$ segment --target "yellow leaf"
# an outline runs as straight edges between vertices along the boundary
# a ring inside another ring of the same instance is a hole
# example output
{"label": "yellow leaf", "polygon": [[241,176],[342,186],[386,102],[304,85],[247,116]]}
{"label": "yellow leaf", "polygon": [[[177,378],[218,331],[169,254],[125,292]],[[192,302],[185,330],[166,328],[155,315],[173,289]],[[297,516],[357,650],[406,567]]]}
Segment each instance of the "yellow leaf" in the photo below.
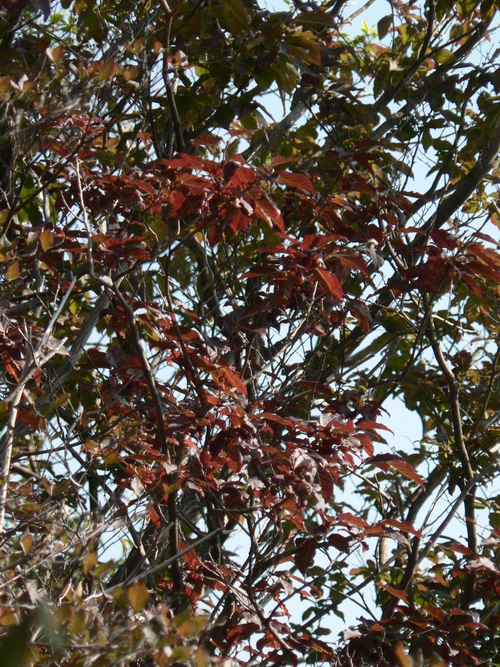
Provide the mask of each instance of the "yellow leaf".
{"label": "yellow leaf", "polygon": [[173,651],[171,657],[171,664],[178,662],[184,662],[189,660],[190,656],[188,648],[183,646],[176,646]]}
{"label": "yellow leaf", "polygon": [[84,446],[87,451],[91,451],[99,447],[99,444],[93,440],[89,439],[88,439],[84,441]]}
{"label": "yellow leaf", "polygon": [[186,637],[198,635],[205,627],[209,618],[207,615],[194,616],[191,609],[188,609],[177,615],[173,620],[175,626],[178,634],[182,637]]}
{"label": "yellow leaf", "polygon": [[5,609],[0,618],[0,625],[4,627],[18,624],[18,619],[15,612],[10,609]]}
{"label": "yellow leaf", "polygon": [[23,552],[27,555],[32,551],[33,543],[33,538],[31,534],[27,533],[22,537],[21,538],[20,542]]}
{"label": "yellow leaf", "polygon": [[128,588],[128,595],[130,603],[134,612],[137,613],[143,610],[149,601],[149,594],[146,586],[143,582],[139,581]]}
{"label": "yellow leaf", "polygon": [[93,574],[96,578],[100,578],[102,577],[113,570],[115,565],[113,560],[108,562],[99,564],[95,567]]}
{"label": "yellow leaf", "polygon": [[20,274],[19,267],[19,261],[14,261],[5,272],[5,276],[9,281],[14,280],[18,278]]}
{"label": "yellow leaf", "polygon": [[447,65],[455,62],[456,58],[452,51],[446,49],[442,49],[434,55],[434,59],[438,64],[443,65]]}
{"label": "yellow leaf", "polygon": [[98,77],[99,81],[109,80],[113,77],[118,67],[116,62],[113,60],[101,63],[99,70]]}
{"label": "yellow leaf", "polygon": [[40,235],[40,243],[42,247],[43,250],[45,251],[53,245],[54,241],[53,235],[51,231],[49,229],[45,229]]}
{"label": "yellow leaf", "polygon": [[113,592],[113,596],[115,603],[119,609],[124,609],[128,608],[128,600],[127,596],[122,588],[118,586]]}
{"label": "yellow leaf", "polygon": [[84,556],[83,561],[82,567],[85,574],[89,574],[90,571],[97,565],[98,559],[97,553],[91,552]]}
{"label": "yellow leaf", "polygon": [[200,649],[200,650],[196,651],[196,652],[194,656],[194,661],[196,665],[196,667],[208,667],[210,663],[207,655],[206,652]]}
{"label": "yellow leaf", "polygon": [[54,402],[54,406],[56,409],[67,403],[70,397],[70,394],[66,393],[64,393],[59,396],[58,396]]}
{"label": "yellow leaf", "polygon": [[85,626],[85,616],[84,612],[80,610],[77,613],[73,621],[73,622],[69,628],[69,632],[72,634],[76,634],[80,632]]}

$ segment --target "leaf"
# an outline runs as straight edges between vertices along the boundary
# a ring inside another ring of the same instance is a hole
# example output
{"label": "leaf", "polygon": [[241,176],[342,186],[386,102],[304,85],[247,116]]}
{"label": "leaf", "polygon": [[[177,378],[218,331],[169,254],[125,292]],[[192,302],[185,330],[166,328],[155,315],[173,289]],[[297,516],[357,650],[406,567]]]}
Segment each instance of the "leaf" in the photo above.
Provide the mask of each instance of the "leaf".
{"label": "leaf", "polygon": [[268,224],[270,228],[275,227],[284,234],[285,230],[284,220],[282,215],[278,208],[270,201],[267,199],[263,198],[256,201],[255,204],[254,215],[256,215],[262,219]]}
{"label": "leaf", "polygon": [[412,657],[407,654],[405,650],[402,642],[398,642],[396,646],[394,647],[393,652],[396,663],[398,667],[414,667],[415,663]]}
{"label": "leaf", "polygon": [[384,39],[393,23],[393,15],[387,15],[378,21],[377,26],[378,36],[380,40]]}
{"label": "leaf", "polygon": [[113,60],[101,62],[98,68],[98,77],[99,81],[107,81],[113,77],[118,68],[117,63]]}
{"label": "leaf", "polygon": [[455,250],[458,246],[457,237],[446,230],[434,230],[430,235],[435,244],[440,248],[445,248],[449,250]]}
{"label": "leaf", "polygon": [[248,28],[251,20],[251,16],[247,9],[240,0],[221,0],[225,17],[232,32],[236,34],[241,31],[245,32]]}
{"label": "leaf", "polygon": [[372,319],[370,311],[368,307],[364,303],[355,302],[350,305],[350,310],[356,318],[360,326],[364,333],[370,333],[371,329]]}
{"label": "leaf", "polygon": [[308,177],[304,175],[286,171],[280,171],[277,179],[279,183],[295,188],[305,193],[314,193],[315,191],[314,187]]}
{"label": "leaf", "polygon": [[82,568],[85,575],[88,575],[98,563],[98,555],[94,552],[90,552],[85,555],[82,562]]}
{"label": "leaf", "polygon": [[382,526],[388,526],[398,528],[402,531],[411,533],[420,538],[422,535],[420,531],[416,530],[412,524],[408,522],[405,522],[394,519],[387,519],[380,522]]}
{"label": "leaf", "polygon": [[333,495],[334,483],[333,477],[328,471],[321,467],[318,467],[318,474],[321,486],[322,494],[323,498],[325,502],[329,502]]}
{"label": "leaf", "polygon": [[30,623],[30,619],[26,618],[20,625],[15,625],[9,629],[7,633],[2,639],[0,646],[0,664],[4,667],[20,667],[26,664],[25,660],[31,632]]}
{"label": "leaf", "polygon": [[274,422],[291,429],[294,430],[294,425],[291,419],[281,417],[280,415],[268,412],[264,412],[260,414],[261,418],[269,421]]}
{"label": "leaf", "polygon": [[133,611],[137,613],[141,612],[149,602],[150,596],[146,586],[142,581],[139,581],[128,587],[127,592],[128,598]]}
{"label": "leaf", "polygon": [[177,633],[184,638],[199,635],[205,628],[210,618],[207,614],[193,615],[192,609],[187,609],[176,616],[173,620]]}
{"label": "leaf", "polygon": [[341,265],[361,272],[364,276],[368,275],[368,268],[365,259],[359,254],[339,254],[335,256],[338,261]]}
{"label": "leaf", "polygon": [[40,420],[38,416],[34,411],[21,408],[18,413],[19,417],[19,421],[28,426],[34,431],[38,431],[40,428]]}
{"label": "leaf", "polygon": [[373,465],[380,468],[386,472],[390,467],[394,468],[403,475],[425,488],[425,485],[422,479],[410,464],[400,457],[390,454],[386,454],[382,455],[378,455],[368,458],[365,462],[366,464]]}
{"label": "leaf", "polygon": [[21,547],[24,553],[27,555],[31,553],[33,545],[33,538],[31,534],[27,533],[22,536],[20,540]]}
{"label": "leaf", "polygon": [[[383,430],[387,431],[393,435],[395,435],[393,431],[383,424],[372,420],[364,420],[356,423],[357,429],[370,430]],[[385,456],[384,454],[380,456]],[[393,456],[392,454],[388,456]]]}
{"label": "leaf", "polygon": [[342,287],[336,277],[325,269],[317,268],[313,268],[313,274],[326,290],[328,292],[338,300],[336,301],[341,301],[343,297],[343,292]]}
{"label": "leaf", "polygon": [[327,539],[329,545],[344,553],[349,554],[351,549],[350,548],[350,540],[345,536],[335,533],[328,536],[328,541]]}
{"label": "leaf", "polygon": [[343,523],[360,528],[367,528],[368,524],[365,520],[352,514],[353,513],[347,512],[349,513],[342,513],[337,516],[337,521]]}
{"label": "leaf", "polygon": [[47,47],[45,51],[46,56],[56,65],[58,65],[61,59],[65,53],[65,47],[59,46],[57,47]]}
{"label": "leaf", "polygon": [[16,279],[20,276],[20,264],[18,259],[11,264],[5,272],[5,276],[7,280],[12,281]]}
{"label": "leaf", "polygon": [[295,547],[294,561],[296,566],[304,576],[313,564],[317,548],[317,538],[297,538],[295,542]]}
{"label": "leaf", "polygon": [[448,65],[452,64],[456,61],[456,57],[453,52],[447,49],[442,49],[434,55],[434,59],[438,65]]}
{"label": "leaf", "polygon": [[481,299],[482,295],[481,289],[475,280],[471,276],[464,272],[461,272],[460,279],[478,299]]}
{"label": "leaf", "polygon": [[241,394],[245,396],[247,395],[247,389],[245,383],[241,379],[237,373],[231,369],[227,367],[222,367],[220,370],[220,377],[223,377],[231,387],[235,389]]}
{"label": "leaf", "polygon": [[408,606],[410,606],[410,600],[408,594],[404,590],[400,590],[380,582],[378,585],[379,587],[388,592],[393,596],[404,602]]}

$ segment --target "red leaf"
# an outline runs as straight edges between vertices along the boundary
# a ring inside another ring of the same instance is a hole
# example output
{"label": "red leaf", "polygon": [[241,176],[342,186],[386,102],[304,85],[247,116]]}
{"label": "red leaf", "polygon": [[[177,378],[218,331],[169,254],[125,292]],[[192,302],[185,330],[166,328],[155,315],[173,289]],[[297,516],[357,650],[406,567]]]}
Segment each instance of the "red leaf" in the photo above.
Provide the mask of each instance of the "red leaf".
{"label": "red leaf", "polygon": [[342,287],[336,277],[324,269],[314,268],[313,273],[317,279],[329,293],[335,297],[339,301],[341,301],[343,297],[343,292]]}
{"label": "red leaf", "polygon": [[301,573],[305,575],[308,569],[312,566],[316,552],[317,542],[317,538],[296,538],[295,564]]}
{"label": "red leaf", "polygon": [[329,545],[344,553],[350,553],[350,543],[349,538],[342,535],[337,534],[333,534],[329,536],[327,540]]}
{"label": "red leaf", "polygon": [[361,328],[364,333],[370,333],[372,320],[370,312],[368,308],[365,304],[358,302],[351,304],[350,309],[351,313],[355,316]]}
{"label": "red leaf", "polygon": [[481,232],[477,232],[473,234],[472,235],[472,236],[493,244],[496,245],[496,240],[492,237],[488,235]]}
{"label": "red leaf", "polygon": [[[379,430],[384,430],[389,432],[394,435],[393,431],[386,426],[375,421],[371,420],[365,420],[357,423],[357,427],[364,430],[368,430],[372,429]],[[392,454],[387,456],[393,456]],[[385,455],[380,455],[383,456]],[[378,457],[373,457],[376,458]]]}
{"label": "red leaf", "polygon": [[445,248],[451,250],[456,249],[458,244],[456,237],[449,232],[445,230],[434,230],[430,235],[435,244],[440,248]]}
{"label": "red leaf", "polygon": [[235,234],[240,230],[245,229],[251,223],[251,219],[243,213],[241,209],[236,209],[230,216],[227,224]]}
{"label": "red leaf", "polygon": [[325,501],[325,502],[329,502],[333,494],[334,482],[332,475],[326,470],[320,467],[318,470],[318,473],[321,486],[322,495]]}
{"label": "red leaf", "polygon": [[154,196],[157,194],[151,184],[139,179],[133,179],[129,177],[124,177],[124,181],[146,192],[152,196]]}
{"label": "red leaf", "polygon": [[383,583],[379,583],[378,586],[388,592],[393,596],[403,601],[406,605],[410,606],[410,601],[408,595],[405,591],[394,588]]}
{"label": "red leaf", "polygon": [[247,395],[247,391],[246,386],[242,381],[238,374],[231,369],[222,367],[220,370],[220,376],[224,377],[231,386],[237,391],[245,396]]}
{"label": "red leaf", "polygon": [[39,430],[40,426],[39,420],[35,412],[31,410],[26,410],[21,408],[18,413],[20,421],[34,430]]}
{"label": "red leaf", "polygon": [[446,548],[472,558],[474,556],[474,552],[469,548],[465,546],[458,543],[456,543],[446,544]]}
{"label": "red leaf", "polygon": [[[226,638],[230,646],[236,640],[241,641],[250,637],[257,631],[261,629],[257,624],[248,622],[240,625],[230,626],[230,627],[227,633]],[[229,640],[233,640],[232,642]]]}
{"label": "red leaf", "polygon": [[394,460],[390,465],[407,478],[412,480],[423,488],[425,488],[425,483],[412,466],[407,462],[403,459]]}
{"label": "red leaf", "polygon": [[250,169],[246,167],[240,166],[235,170],[234,174],[230,180],[232,185],[237,186],[241,188],[246,188],[250,185],[254,184],[257,178],[254,172]]}
{"label": "red leaf", "polygon": [[157,531],[160,527],[160,517],[154,508],[155,507],[150,507],[150,519],[153,524],[154,524]]}
{"label": "red leaf", "polygon": [[334,255],[335,257],[343,267],[344,266],[356,270],[360,271],[364,276],[368,275],[368,270],[366,262],[362,256],[357,254],[356,255],[352,254],[349,255],[345,254]]}
{"label": "red leaf", "polygon": [[284,171],[279,173],[278,182],[295,188],[303,192],[315,193],[314,187],[311,182],[305,175]]}
{"label": "red leaf", "polygon": [[290,419],[286,419],[276,414],[265,412],[258,415],[268,421],[275,422],[292,430],[295,430],[293,423]]}
{"label": "red leaf", "polygon": [[367,459],[365,463],[376,466],[385,471],[387,471],[390,467],[394,468],[404,476],[414,481],[425,489],[425,485],[422,479],[411,465],[406,461],[400,457],[390,454],[386,454],[384,455],[378,455]]}
{"label": "red leaf", "polygon": [[355,516],[350,513],[344,513],[337,516],[337,520],[344,523],[361,528],[366,528],[368,525],[366,521],[360,517]]}
{"label": "red leaf", "polygon": [[169,166],[172,168],[177,168],[188,167],[193,168],[199,170],[203,170],[205,165],[204,160],[197,156],[193,155],[184,154],[180,154],[170,161]]}
{"label": "red leaf", "polygon": [[473,278],[463,272],[461,275],[461,280],[470,290],[476,297],[480,298],[482,297],[482,293],[480,288]]}
{"label": "red leaf", "polygon": [[411,533],[420,538],[422,535],[420,531],[416,530],[412,524],[408,522],[404,522],[394,519],[383,520],[381,523],[384,526],[388,526],[400,529],[402,531]]}
{"label": "red leaf", "polygon": [[234,160],[230,160],[224,164],[223,169],[223,179],[227,182],[230,180],[240,166],[240,163]]}
{"label": "red leaf", "polygon": [[282,215],[278,208],[273,203],[266,199],[260,199],[255,202],[255,214],[266,222],[271,228],[274,226],[280,231],[284,233],[285,229],[284,220]]}

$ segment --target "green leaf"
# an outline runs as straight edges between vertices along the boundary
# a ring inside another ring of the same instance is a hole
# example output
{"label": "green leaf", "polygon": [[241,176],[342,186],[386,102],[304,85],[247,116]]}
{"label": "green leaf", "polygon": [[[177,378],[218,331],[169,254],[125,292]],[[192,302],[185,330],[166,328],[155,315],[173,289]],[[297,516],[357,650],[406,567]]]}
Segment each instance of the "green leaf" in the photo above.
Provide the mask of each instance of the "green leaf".
{"label": "green leaf", "polygon": [[21,624],[10,627],[0,646],[0,664],[4,667],[21,667],[29,663],[24,660],[27,656],[27,650],[30,633],[29,621],[25,620]]}
{"label": "green leaf", "polygon": [[434,59],[438,65],[447,65],[452,64],[456,61],[456,57],[453,52],[448,49],[442,49],[434,55]]}

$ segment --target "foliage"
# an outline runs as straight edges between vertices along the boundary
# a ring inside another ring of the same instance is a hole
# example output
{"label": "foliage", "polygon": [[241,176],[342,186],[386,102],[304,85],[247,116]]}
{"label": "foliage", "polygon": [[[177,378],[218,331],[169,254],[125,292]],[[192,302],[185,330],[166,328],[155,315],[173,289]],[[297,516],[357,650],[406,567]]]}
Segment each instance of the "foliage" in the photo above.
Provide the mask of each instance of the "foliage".
{"label": "foliage", "polygon": [[[239,664],[438,665],[498,664],[500,500],[498,488],[500,278],[498,182],[500,71],[495,64],[497,1],[382,2],[358,10],[345,0],[291,3],[274,12],[253,0],[65,1],[50,8],[47,1],[4,0],[0,7],[0,208],[1,316],[0,657],[2,665],[126,666]],[[388,399],[399,398],[423,423],[411,449],[397,450],[388,437]],[[337,637],[346,599],[358,604],[343,635]]]}

